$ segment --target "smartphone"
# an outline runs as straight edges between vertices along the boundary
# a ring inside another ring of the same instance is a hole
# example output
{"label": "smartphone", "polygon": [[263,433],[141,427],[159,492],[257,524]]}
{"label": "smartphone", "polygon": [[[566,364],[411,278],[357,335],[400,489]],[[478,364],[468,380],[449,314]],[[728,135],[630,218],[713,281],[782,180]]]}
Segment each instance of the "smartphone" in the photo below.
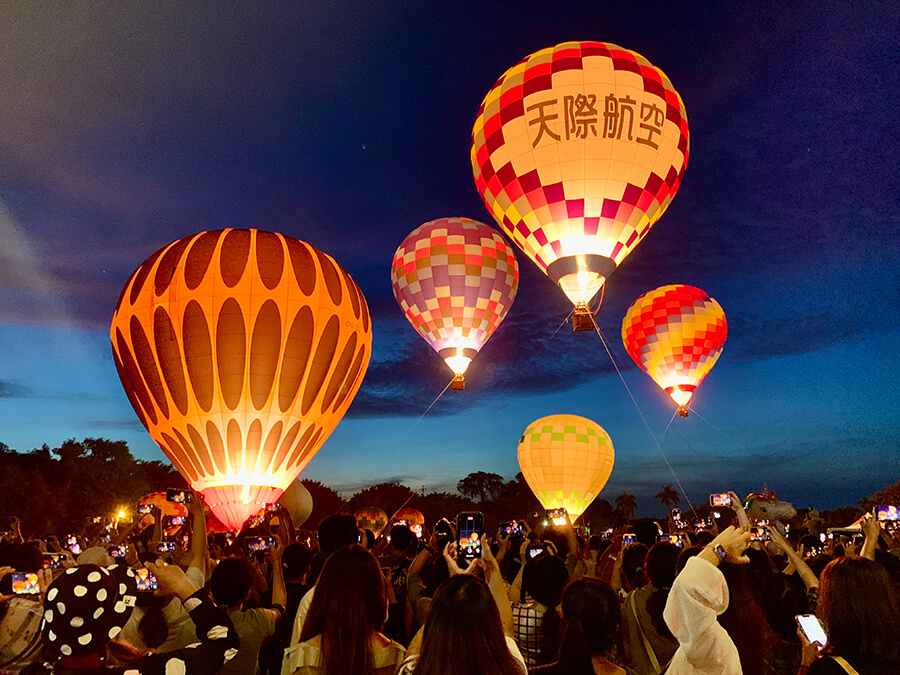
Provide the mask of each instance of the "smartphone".
{"label": "smartphone", "polygon": [[732,501],[730,497],[727,493],[718,493],[710,495],[710,505],[714,507],[732,507]]}
{"label": "smartphone", "polygon": [[796,615],[796,620],[809,643],[818,642],[820,651],[824,647],[827,642],[827,636],[822,626],[817,617],[813,614]]}
{"label": "smartphone", "polygon": [[170,541],[164,541],[158,543],[156,549],[157,553],[164,553],[173,552],[175,549],[175,543]]}
{"label": "smartphone", "polygon": [[623,534],[623,546],[627,546],[631,544],[636,543],[637,539],[636,538],[636,534],[631,533]]}
{"label": "smartphone", "polygon": [[137,587],[138,592],[152,592],[158,590],[158,585],[156,577],[146,568],[140,567],[142,568],[135,568],[134,570]]}
{"label": "smartphone", "polygon": [[609,528],[601,533],[601,537],[604,538],[608,538],[612,536],[614,532],[613,528]]}
{"label": "smartphone", "polygon": [[191,492],[185,490],[173,488],[168,488],[166,491],[166,500],[170,502],[179,503],[190,503],[192,500],[192,496]]}
{"label": "smartphone", "polygon": [[99,543],[105,544],[109,544],[111,541],[111,536],[109,535],[103,535],[98,538]]}
{"label": "smartphone", "polygon": [[248,527],[257,527],[263,524],[263,516],[256,515],[252,516],[248,519]]}
{"label": "smartphone", "polygon": [[248,555],[257,552],[270,550],[274,542],[274,537],[247,537],[245,540],[245,545]]}
{"label": "smartphone", "polygon": [[880,521],[900,521],[900,507],[893,505],[880,505],[875,507],[876,520]]}
{"label": "smartphone", "polygon": [[750,541],[770,541],[770,536],[769,532],[767,528],[762,526],[750,527]]}
{"label": "smartphone", "polygon": [[567,510],[564,508],[558,508],[549,510],[548,510],[546,514],[547,519],[554,525],[560,526],[566,523]]}
{"label": "smartphone", "polygon": [[271,503],[266,505],[265,510],[270,513],[278,511],[281,507],[282,506],[278,503]]}
{"label": "smartphone", "polygon": [[410,526],[411,530],[416,537],[420,539],[423,537],[423,530],[422,525],[418,524]]}
{"label": "smartphone", "polygon": [[457,552],[457,558],[467,564],[472,560],[482,557],[482,541],[484,532],[483,525],[483,514],[479,512],[463,512],[458,515],[457,520],[458,543]]}
{"label": "smartphone", "polygon": [[80,555],[81,551],[80,545],[79,545],[75,536],[73,535],[68,535],[66,540],[67,542],[67,548],[75,555]]}
{"label": "smartphone", "polygon": [[657,542],[663,542],[672,543],[676,545],[681,548],[684,544],[682,539],[679,535],[675,534],[663,534],[657,536]]}
{"label": "smartphone", "polygon": [[681,508],[673,508],[670,512],[671,515],[674,520],[680,520],[681,518],[682,513],[680,509]]}
{"label": "smartphone", "polygon": [[183,525],[186,521],[186,516],[180,515],[175,516],[171,516],[171,522],[170,520],[171,525],[176,526]]}
{"label": "smartphone", "polygon": [[42,567],[50,569],[61,569],[63,566],[63,562],[69,558],[65,554],[57,553],[45,553],[42,555],[43,559]]}
{"label": "smartphone", "polygon": [[704,519],[695,519],[692,524],[695,529],[709,529],[713,526],[709,519]]}
{"label": "smartphone", "polygon": [[98,517],[100,516],[96,517],[93,517],[92,522],[96,524],[98,523],[102,523],[103,519],[103,517]]}
{"label": "smartphone", "polygon": [[546,546],[539,544],[532,544],[527,547],[527,555],[530,560],[546,552]]}
{"label": "smartphone", "polygon": [[110,546],[108,549],[108,553],[111,557],[116,558],[124,558],[126,554],[128,549],[127,545],[120,545],[116,546]]}
{"label": "smartphone", "polygon": [[148,515],[151,511],[151,505],[147,504],[139,504],[137,510],[140,515]]}
{"label": "smartphone", "polygon": [[401,520],[396,520],[392,522],[392,527],[404,526],[409,527],[409,521],[404,519],[399,519]]}
{"label": "smartphone", "polygon": [[40,594],[40,590],[37,573],[19,573],[17,572],[12,574],[12,588],[14,594],[23,595],[33,595]]}

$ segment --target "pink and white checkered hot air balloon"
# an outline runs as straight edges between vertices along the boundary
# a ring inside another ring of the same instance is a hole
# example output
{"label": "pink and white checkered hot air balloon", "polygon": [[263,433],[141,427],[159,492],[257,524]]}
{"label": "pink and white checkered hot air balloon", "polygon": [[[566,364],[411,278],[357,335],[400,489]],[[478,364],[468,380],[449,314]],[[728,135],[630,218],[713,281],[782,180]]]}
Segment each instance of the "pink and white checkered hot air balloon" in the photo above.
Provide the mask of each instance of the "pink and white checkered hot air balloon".
{"label": "pink and white checkered hot air balloon", "polygon": [[450,217],[430,221],[417,228],[406,237],[395,253],[392,266],[392,286],[396,300],[413,327],[446,362],[454,374],[453,389],[464,389],[464,374],[472,359],[504,319],[516,295],[518,283],[518,266],[512,249],[501,234],[485,224],[466,218]]}

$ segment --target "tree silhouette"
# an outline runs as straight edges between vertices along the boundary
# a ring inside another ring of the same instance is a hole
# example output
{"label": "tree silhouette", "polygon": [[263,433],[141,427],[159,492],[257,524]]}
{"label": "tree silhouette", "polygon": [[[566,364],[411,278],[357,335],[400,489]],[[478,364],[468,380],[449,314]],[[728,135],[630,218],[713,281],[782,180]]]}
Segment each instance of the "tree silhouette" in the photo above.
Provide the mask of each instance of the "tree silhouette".
{"label": "tree silhouette", "polygon": [[504,482],[501,475],[479,471],[471,473],[457,483],[457,489],[460,494],[476,499],[480,502],[484,502],[495,499],[500,496],[504,488]]}
{"label": "tree silhouette", "polygon": [[634,495],[624,492],[615,499],[616,506],[616,510],[618,510],[627,521],[631,520],[637,508],[636,500]]}
{"label": "tree silhouette", "polygon": [[655,498],[660,500],[665,507],[669,508],[680,504],[680,498],[677,492],[673,489],[672,484],[664,485],[660,492],[655,495]]}

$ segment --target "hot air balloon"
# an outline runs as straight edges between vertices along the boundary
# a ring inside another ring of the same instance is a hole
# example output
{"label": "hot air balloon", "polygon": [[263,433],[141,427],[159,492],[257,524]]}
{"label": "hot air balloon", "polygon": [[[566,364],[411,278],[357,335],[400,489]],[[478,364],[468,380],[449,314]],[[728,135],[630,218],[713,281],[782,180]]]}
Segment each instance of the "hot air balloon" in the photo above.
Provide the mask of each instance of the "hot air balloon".
{"label": "hot air balloon", "polygon": [[518,283],[518,268],[514,253],[501,234],[485,224],[465,218],[452,217],[430,221],[413,230],[404,240],[395,253],[392,266],[392,285],[395,297],[408,320],[429,345],[444,359],[454,374],[453,389],[464,389],[464,374],[472,359],[504,319],[516,295]]}
{"label": "hot air balloon", "polygon": [[545,509],[566,508],[573,522],[588,507],[605,485],[611,474],[615,458],[612,442],[606,431],[593,421],[576,415],[558,414],[541,418],[528,425],[518,444],[518,461],[525,480]]}
{"label": "hot air balloon", "polygon": [[688,161],[689,133],[684,104],[664,73],[639,54],[605,42],[567,42],[533,53],[508,70],[487,94],[481,106],[472,133],[471,158],[477,189],[502,230],[562,289],[575,306],[574,330],[592,330],[594,324],[587,305],[609,276],[642,239],[666,209],[678,189]]}
{"label": "hot air balloon", "polygon": [[347,410],[361,383],[371,354],[371,324],[365,299],[354,281],[332,258],[303,242],[276,233],[245,229],[231,229],[194,234],[165,246],[140,265],[125,284],[112,320],[111,335],[115,365],[126,393],[139,418],[156,443],[226,525],[235,529],[267,503],[275,503],[328,437]]}
{"label": "hot air balloon", "polygon": [[370,530],[377,535],[386,527],[388,518],[386,513],[382,509],[375,507],[366,507],[359,510],[355,513],[357,524],[360,528]]}
{"label": "hot air balloon", "polygon": [[678,415],[688,417],[688,406],[695,390],[710,371],[721,353],[727,337],[727,325],[724,313],[719,304],[702,290],[687,285],[667,285],[645,293],[635,300],[627,310],[622,326],[622,337],[625,348],[637,365],[668,393],[678,406]]}

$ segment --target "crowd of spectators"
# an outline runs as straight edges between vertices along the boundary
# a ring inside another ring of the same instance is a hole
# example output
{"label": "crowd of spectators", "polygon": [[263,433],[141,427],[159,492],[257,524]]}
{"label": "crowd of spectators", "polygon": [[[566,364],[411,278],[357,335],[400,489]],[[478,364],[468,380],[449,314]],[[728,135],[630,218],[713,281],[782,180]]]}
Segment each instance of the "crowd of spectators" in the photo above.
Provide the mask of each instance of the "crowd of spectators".
{"label": "crowd of spectators", "polygon": [[177,523],[156,507],[129,527],[95,518],[78,536],[44,538],[21,532],[17,518],[6,518],[0,551],[0,673],[91,675],[107,673],[319,675],[556,674],[627,674],[806,675],[900,673],[900,531],[869,513],[851,530],[828,534],[812,523],[789,532],[781,522],[752,523],[736,495],[710,519],[687,526],[672,515],[662,523],[649,520],[594,534],[536,512],[481,538],[481,556],[473,558],[458,550],[454,513],[418,537],[402,523],[378,533],[360,529],[354,516],[340,512],[323,519],[315,533],[293,527],[289,512],[275,504],[237,534],[209,534],[201,496],[193,492],[185,524]]}

